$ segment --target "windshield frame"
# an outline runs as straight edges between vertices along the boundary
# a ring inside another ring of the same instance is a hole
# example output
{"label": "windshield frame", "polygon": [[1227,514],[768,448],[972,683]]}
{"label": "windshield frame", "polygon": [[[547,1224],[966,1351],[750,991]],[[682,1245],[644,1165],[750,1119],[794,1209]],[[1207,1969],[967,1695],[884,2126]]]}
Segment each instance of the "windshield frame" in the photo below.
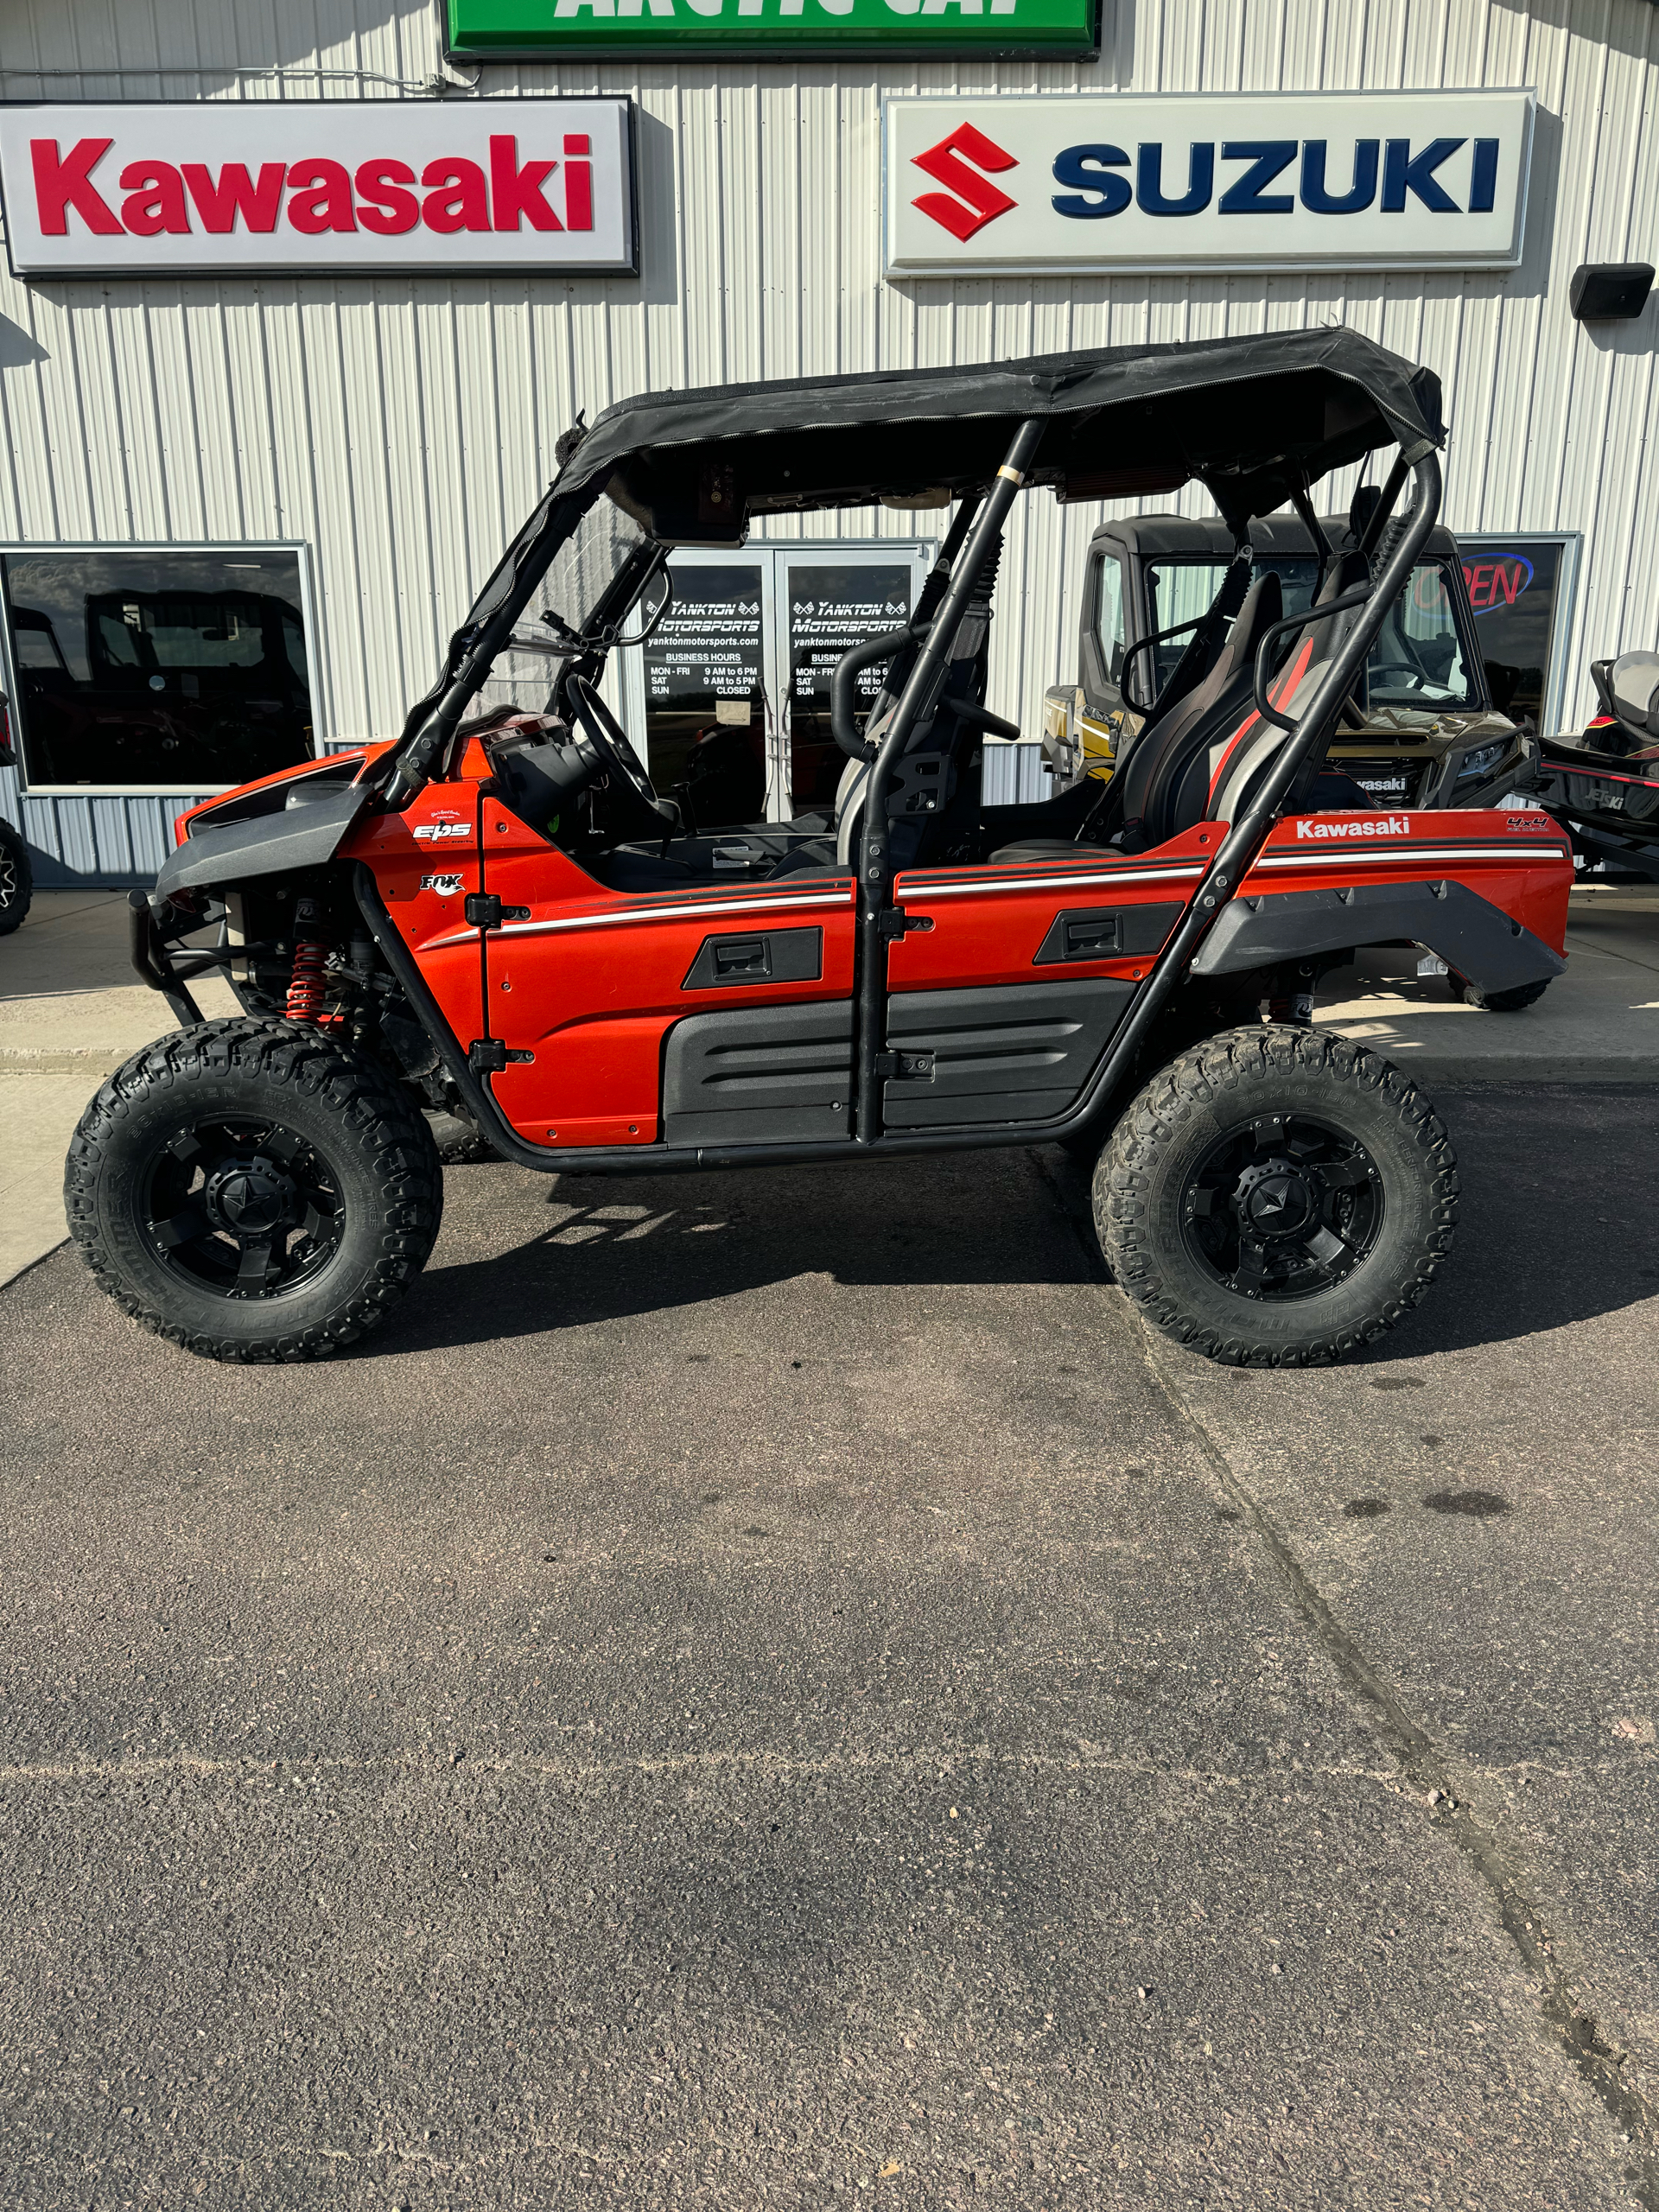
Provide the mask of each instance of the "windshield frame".
{"label": "windshield frame", "polygon": [[[556,479],[502,557],[450,640],[442,669],[429,691],[412,707],[397,741],[364,771],[364,779],[384,787],[392,803],[404,804],[436,772],[472,702],[483,686],[553,561],[608,488],[608,477],[561,494]],[[601,634],[573,643],[569,655],[557,662],[554,679],[559,683],[574,663],[597,670],[668,548],[644,531],[638,545],[589,611],[589,621]]]}

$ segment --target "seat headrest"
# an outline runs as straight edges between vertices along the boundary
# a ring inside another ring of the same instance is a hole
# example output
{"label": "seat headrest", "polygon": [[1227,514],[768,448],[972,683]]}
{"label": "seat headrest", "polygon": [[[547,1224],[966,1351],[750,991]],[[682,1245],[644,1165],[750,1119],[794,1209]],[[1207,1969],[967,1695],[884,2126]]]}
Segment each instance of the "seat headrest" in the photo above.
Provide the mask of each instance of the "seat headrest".
{"label": "seat headrest", "polygon": [[1618,717],[1645,731],[1659,731],[1659,654],[1644,650],[1624,654],[1613,662],[1609,683]]}
{"label": "seat headrest", "polygon": [[1252,583],[1236,618],[1220,659],[1226,671],[1217,693],[1238,670],[1252,664],[1262,632],[1281,618],[1283,610],[1281,582],[1277,573],[1268,569]]}

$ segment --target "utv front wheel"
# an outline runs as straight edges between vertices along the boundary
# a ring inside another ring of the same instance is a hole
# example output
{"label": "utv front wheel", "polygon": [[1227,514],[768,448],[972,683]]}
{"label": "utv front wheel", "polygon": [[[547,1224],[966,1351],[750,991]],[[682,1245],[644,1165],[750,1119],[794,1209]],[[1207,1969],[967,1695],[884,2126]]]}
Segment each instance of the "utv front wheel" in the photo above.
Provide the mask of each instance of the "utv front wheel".
{"label": "utv front wheel", "polygon": [[66,1164],[66,1203],[70,1228],[100,1284],[142,1325],[200,1355],[236,1362],[298,1361],[326,1357],[377,1325],[418,1275],[434,1244],[442,1211],[442,1173],[423,1115],[374,1065],[308,1027],[238,1019],[207,1023],[165,1039],[137,1056],[105,1084],[82,1116]]}
{"label": "utv front wheel", "polygon": [[1128,1108],[1095,1172],[1092,1205],[1103,1249],[1117,1281],[1154,1325],[1210,1357],[1231,1364],[1326,1364],[1384,1332],[1424,1295],[1452,1244],[1458,1200],[1456,1163],[1446,1129],[1414,1086],[1387,1060],[1338,1036],[1287,1027],[1236,1030],[1215,1038],[1166,1066]]}

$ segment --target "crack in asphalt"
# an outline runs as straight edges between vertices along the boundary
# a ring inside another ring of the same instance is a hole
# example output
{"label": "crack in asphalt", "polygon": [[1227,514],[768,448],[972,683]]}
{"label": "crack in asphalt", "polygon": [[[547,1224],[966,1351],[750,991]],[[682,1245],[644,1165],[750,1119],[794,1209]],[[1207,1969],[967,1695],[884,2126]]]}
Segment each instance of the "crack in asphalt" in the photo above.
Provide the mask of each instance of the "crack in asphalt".
{"label": "crack in asphalt", "polygon": [[[1434,1827],[1451,1843],[1489,1892],[1504,1932],[1540,1990],[1539,2012],[1556,2044],[1599,2099],[1624,2139],[1632,2166],[1624,2175],[1643,2212],[1659,2212],[1659,2110],[1623,2076],[1627,2054],[1609,2044],[1595,2012],[1578,1999],[1554,1957],[1555,1942],[1511,1854],[1453,1786],[1452,1760],[1336,1616],[1294,1548],[1244,1482],[1200,1413],[1189,1402],[1169,1364],[1169,1342],[1136,1314],[1148,1374],[1178,1422],[1189,1431],[1212,1476],[1266,1553],[1297,1613],[1351,1694],[1369,1710],[1378,1733]],[[1098,1281],[1112,1282],[1090,1224],[1079,1217],[1048,1162],[1033,1154],[1037,1168],[1072,1228]]]}

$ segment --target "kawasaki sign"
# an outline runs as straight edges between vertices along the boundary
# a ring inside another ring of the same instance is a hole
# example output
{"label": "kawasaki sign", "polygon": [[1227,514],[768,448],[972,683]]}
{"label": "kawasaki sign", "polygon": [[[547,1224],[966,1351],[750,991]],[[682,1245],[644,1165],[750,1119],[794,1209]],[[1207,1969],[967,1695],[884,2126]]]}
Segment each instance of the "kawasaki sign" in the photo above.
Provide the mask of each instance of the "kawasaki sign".
{"label": "kawasaki sign", "polygon": [[1516,266],[1521,254],[1534,101],[1530,90],[1359,93],[1071,97],[892,98],[884,111],[886,270],[890,276],[1023,271],[1463,268]]}
{"label": "kawasaki sign", "polygon": [[805,54],[902,55],[974,53],[983,57],[1095,56],[1100,0],[448,0],[450,54],[461,58],[524,56],[724,54],[786,59]]}
{"label": "kawasaki sign", "polygon": [[0,168],[8,254],[18,276],[146,276],[164,274],[517,270],[524,273],[632,271],[637,266],[631,102],[621,98],[456,102],[238,100],[0,106]]}

